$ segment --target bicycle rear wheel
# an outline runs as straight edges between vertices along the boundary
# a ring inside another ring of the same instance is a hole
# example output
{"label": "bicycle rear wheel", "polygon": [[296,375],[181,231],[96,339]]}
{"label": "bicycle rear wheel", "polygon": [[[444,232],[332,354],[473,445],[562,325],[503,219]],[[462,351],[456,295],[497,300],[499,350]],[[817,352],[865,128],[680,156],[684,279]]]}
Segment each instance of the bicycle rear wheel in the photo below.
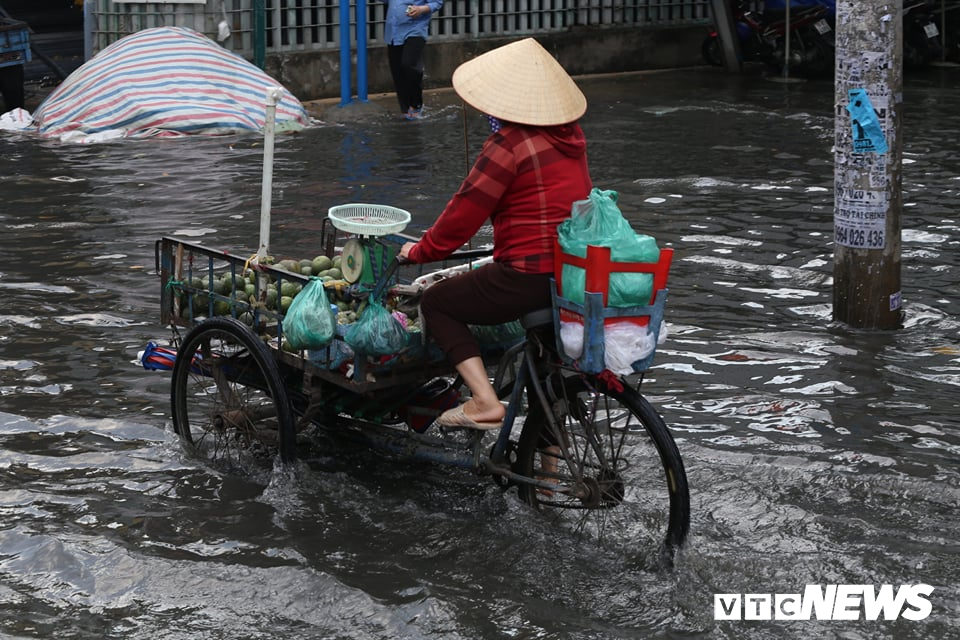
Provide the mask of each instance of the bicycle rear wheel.
{"label": "bicycle rear wheel", "polygon": [[684,542],[689,526],[689,494],[684,466],[673,438],[659,414],[639,392],[616,382],[610,384],[592,375],[554,376],[545,386],[547,408],[533,398],[518,445],[516,470],[520,475],[549,482],[551,489],[525,483],[518,486],[521,499],[544,513],[548,513],[575,530],[601,540],[611,536],[658,550],[660,563],[671,567],[675,553]]}

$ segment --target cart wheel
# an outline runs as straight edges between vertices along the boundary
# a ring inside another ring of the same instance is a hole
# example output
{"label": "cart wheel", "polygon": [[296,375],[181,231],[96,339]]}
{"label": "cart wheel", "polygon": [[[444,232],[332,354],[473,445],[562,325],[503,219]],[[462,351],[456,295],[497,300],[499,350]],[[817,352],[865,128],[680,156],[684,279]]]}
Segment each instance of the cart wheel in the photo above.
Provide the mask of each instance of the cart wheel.
{"label": "cart wheel", "polygon": [[662,418],[639,392],[628,387],[610,388],[595,376],[576,375],[556,380],[549,409],[557,419],[556,428],[549,425],[539,402],[533,401],[518,444],[516,471],[521,475],[550,482],[552,489],[526,484],[519,484],[519,495],[524,501],[577,531],[602,541],[607,536],[626,539],[627,546],[659,550],[656,565],[669,567],[686,536],[689,525],[689,494],[683,463],[675,443]]}
{"label": "cart wheel", "polygon": [[231,318],[219,317],[205,320],[190,331],[184,339],[173,368],[171,395],[174,428],[183,443],[218,465],[241,469],[253,461],[271,464],[277,454],[285,464],[294,461],[295,426],[291,407],[274,358],[267,346],[243,324]]}

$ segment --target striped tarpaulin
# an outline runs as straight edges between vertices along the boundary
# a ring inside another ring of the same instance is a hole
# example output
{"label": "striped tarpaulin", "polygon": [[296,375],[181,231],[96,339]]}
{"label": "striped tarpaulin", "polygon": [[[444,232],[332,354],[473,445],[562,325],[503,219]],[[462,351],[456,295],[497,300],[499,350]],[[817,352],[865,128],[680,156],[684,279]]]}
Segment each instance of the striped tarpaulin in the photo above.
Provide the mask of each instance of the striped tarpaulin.
{"label": "striped tarpaulin", "polygon": [[[58,137],[122,132],[127,137],[174,136],[190,134],[216,135],[263,129],[265,121],[265,106],[267,91],[280,85],[258,68],[196,31],[175,27],[162,27],[138,32],[118,40],[75,71],[49,95],[33,115],[40,134]],[[282,97],[276,108],[277,129],[282,130],[306,126],[309,119],[301,103],[282,86]]]}

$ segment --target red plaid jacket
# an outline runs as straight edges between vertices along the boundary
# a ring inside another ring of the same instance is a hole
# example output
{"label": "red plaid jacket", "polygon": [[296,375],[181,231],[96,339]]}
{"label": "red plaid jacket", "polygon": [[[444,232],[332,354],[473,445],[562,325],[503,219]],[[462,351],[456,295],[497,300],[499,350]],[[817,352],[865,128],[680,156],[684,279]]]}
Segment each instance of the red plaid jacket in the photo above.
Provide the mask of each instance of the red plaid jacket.
{"label": "red plaid jacket", "polygon": [[577,123],[550,127],[534,127],[504,122],[502,129],[488,138],[470,172],[436,221],[409,253],[415,263],[441,260],[466,243],[489,218],[492,222],[494,233],[494,259],[527,274],[553,272],[553,251],[557,225],[569,216],[573,202],[587,198],[592,186],[586,156],[586,139]]}

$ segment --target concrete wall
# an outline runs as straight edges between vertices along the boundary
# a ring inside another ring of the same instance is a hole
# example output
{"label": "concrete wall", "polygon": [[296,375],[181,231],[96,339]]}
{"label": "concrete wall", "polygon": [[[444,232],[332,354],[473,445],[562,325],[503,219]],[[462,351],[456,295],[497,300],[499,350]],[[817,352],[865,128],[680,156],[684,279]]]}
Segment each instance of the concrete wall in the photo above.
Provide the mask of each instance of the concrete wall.
{"label": "concrete wall", "polygon": [[[703,63],[700,52],[702,42],[708,31],[708,26],[689,26],[661,27],[643,27],[588,29],[535,36],[560,62],[571,75],[581,75],[695,66]],[[314,100],[340,97],[339,50],[268,55],[265,70],[302,100]],[[517,39],[512,37],[450,42],[428,41],[425,57],[425,88],[449,87],[453,70],[462,62],[495,47]],[[393,91],[384,45],[368,49],[368,93]],[[357,94],[354,68],[351,95]]]}

